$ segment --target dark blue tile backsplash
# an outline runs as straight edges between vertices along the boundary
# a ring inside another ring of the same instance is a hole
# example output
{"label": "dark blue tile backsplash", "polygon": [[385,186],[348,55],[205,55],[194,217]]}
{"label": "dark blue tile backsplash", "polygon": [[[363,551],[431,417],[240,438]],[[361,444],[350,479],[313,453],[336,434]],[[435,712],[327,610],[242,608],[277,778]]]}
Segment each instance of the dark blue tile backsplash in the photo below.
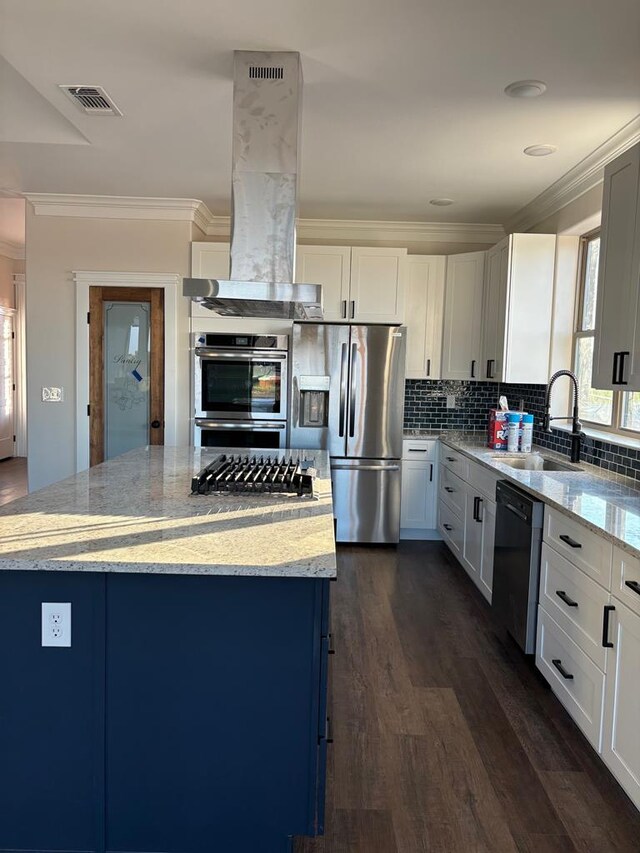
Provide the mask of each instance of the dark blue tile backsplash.
{"label": "dark blue tile backsplash", "polygon": [[[473,430],[486,431],[489,408],[496,406],[500,394],[505,395],[513,408],[519,408],[522,400],[524,410],[534,414],[534,444],[566,455],[570,453],[570,436],[556,430],[550,435],[542,431],[546,386],[529,384],[502,384],[490,382],[473,382],[442,380],[406,380],[404,425],[406,429],[461,430],[469,431]],[[640,450],[593,438],[585,438],[582,447],[582,457],[584,461],[610,471],[640,480]],[[456,396],[455,408],[446,409],[447,395]]]}

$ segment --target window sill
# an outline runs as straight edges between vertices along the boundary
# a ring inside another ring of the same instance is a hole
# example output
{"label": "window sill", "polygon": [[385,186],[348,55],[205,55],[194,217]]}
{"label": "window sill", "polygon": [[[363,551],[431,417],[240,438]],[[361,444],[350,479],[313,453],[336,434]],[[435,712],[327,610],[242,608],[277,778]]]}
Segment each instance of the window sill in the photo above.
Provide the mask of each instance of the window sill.
{"label": "window sill", "polygon": [[[605,431],[583,426],[582,431],[589,438],[608,443],[640,450],[640,439],[624,434]],[[553,430],[571,434],[572,427],[567,425],[558,426],[554,425]]]}

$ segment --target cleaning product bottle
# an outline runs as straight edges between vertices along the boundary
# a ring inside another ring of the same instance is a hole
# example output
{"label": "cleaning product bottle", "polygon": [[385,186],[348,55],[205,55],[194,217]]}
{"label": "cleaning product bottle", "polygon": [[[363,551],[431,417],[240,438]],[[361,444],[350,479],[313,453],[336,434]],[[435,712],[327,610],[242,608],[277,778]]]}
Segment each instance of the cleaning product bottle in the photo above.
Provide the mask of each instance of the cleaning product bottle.
{"label": "cleaning product bottle", "polygon": [[522,419],[522,430],[520,446],[520,450],[526,453],[530,453],[532,449],[533,428],[534,420],[534,414],[524,413]]}
{"label": "cleaning product bottle", "polygon": [[522,412],[507,412],[507,448],[508,452],[519,452],[520,434],[520,424],[522,417]]}

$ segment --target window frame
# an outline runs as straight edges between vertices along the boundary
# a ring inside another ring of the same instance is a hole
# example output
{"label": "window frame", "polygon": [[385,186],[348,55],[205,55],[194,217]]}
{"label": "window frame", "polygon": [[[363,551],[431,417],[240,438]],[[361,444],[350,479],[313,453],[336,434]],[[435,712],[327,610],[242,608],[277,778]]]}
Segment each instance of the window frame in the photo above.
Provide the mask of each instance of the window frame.
{"label": "window frame", "polygon": [[[595,338],[595,330],[582,330],[582,323],[586,284],[587,257],[589,244],[594,238],[601,237],[601,228],[599,227],[581,236],[578,269],[578,275],[574,316],[574,326],[572,350],[572,369],[576,371],[576,364],[578,341],[583,338]],[[623,402],[625,393],[633,393],[620,390],[612,390],[612,401],[611,424],[603,424],[589,420],[581,416],[581,421],[593,430],[620,436],[632,437],[640,440],[640,430],[636,430],[622,426]]]}

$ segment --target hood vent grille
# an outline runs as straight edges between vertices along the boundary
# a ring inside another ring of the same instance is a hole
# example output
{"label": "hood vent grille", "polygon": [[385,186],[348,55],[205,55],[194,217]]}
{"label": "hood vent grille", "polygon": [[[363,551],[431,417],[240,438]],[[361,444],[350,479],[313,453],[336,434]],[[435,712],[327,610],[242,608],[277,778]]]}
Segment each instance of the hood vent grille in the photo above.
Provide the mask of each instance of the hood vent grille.
{"label": "hood vent grille", "polygon": [[281,66],[253,66],[249,66],[249,79],[284,80],[284,68]]}
{"label": "hood vent grille", "polygon": [[82,111],[89,114],[112,115],[123,115],[102,87],[94,86],[61,85],[60,87],[74,102]]}

